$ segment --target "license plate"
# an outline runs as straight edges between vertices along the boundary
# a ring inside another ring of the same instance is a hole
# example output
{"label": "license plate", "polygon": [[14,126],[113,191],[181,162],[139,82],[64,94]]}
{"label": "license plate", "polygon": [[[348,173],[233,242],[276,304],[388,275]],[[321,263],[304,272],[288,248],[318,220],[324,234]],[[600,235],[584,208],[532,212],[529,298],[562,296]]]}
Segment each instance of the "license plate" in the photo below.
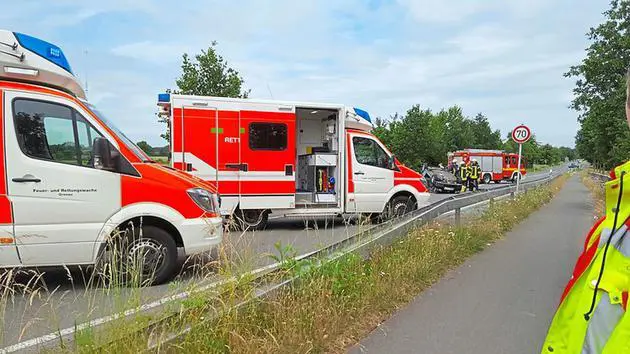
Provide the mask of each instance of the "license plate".
{"label": "license plate", "polygon": [[451,187],[444,187],[444,190],[451,191],[455,189]]}

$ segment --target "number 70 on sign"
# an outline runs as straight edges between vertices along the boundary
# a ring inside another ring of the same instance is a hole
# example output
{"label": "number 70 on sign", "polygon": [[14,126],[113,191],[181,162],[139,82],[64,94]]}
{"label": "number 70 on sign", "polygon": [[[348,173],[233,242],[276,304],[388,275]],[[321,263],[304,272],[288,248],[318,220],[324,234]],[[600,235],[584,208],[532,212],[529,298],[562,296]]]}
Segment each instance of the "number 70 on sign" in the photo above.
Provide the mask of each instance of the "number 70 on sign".
{"label": "number 70 on sign", "polygon": [[512,134],[512,139],[517,143],[522,144],[528,141],[531,137],[531,131],[527,126],[523,125],[520,125],[513,129]]}

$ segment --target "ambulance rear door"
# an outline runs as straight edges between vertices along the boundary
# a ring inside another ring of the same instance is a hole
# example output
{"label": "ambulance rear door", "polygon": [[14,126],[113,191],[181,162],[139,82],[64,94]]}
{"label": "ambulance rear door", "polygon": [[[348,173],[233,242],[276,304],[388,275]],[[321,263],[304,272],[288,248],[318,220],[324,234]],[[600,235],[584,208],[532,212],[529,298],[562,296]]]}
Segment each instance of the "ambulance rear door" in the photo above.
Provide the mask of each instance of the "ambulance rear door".
{"label": "ambulance rear door", "polygon": [[240,131],[239,145],[240,149],[239,173],[240,183],[240,208],[244,210],[251,209],[287,209],[295,207],[295,196],[296,188],[295,175],[296,153],[296,118],[295,107],[290,105],[250,102],[244,102],[239,113]]}

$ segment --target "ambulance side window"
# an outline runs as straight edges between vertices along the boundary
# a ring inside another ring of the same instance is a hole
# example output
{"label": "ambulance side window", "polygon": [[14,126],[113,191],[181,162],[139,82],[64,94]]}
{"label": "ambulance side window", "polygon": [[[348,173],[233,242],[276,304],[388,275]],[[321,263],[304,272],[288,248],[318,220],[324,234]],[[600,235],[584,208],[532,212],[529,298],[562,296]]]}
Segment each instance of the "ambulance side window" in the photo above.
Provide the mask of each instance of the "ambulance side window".
{"label": "ambulance side window", "polygon": [[372,139],[360,137],[353,137],[353,144],[355,156],[358,163],[383,168],[389,168],[389,155],[382,149],[378,143]]}
{"label": "ambulance side window", "polygon": [[[70,107],[54,103],[27,99],[16,99],[13,103],[14,119],[17,138],[20,148],[27,156],[39,159],[48,160],[66,164],[88,166],[92,167],[91,154],[91,143],[86,140],[85,136],[91,136],[92,141],[96,136],[102,136],[91,127],[80,114]],[[84,156],[84,151],[89,147],[90,151]]]}
{"label": "ambulance side window", "polygon": [[287,125],[282,123],[249,123],[249,146],[251,150],[266,150],[281,151],[287,149]]}
{"label": "ambulance side window", "polygon": [[510,158],[512,159],[512,165],[516,166],[517,164],[517,158],[515,157]]}
{"label": "ambulance side window", "polygon": [[77,123],[78,141],[80,152],[80,157],[81,165],[86,166],[93,167],[92,151],[93,143],[94,139],[98,137],[103,137],[99,132],[95,130],[93,126],[86,121],[82,116],[77,113]]}

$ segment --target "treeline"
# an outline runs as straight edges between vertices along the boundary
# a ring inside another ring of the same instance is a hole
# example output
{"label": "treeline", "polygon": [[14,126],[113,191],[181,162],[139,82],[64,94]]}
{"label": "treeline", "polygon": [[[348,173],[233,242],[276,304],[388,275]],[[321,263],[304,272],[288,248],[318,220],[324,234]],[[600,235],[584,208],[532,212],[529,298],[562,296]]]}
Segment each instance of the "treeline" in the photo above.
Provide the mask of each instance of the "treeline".
{"label": "treeline", "polygon": [[[473,118],[466,117],[460,107],[454,106],[435,113],[430,110],[423,110],[417,105],[411,108],[405,115],[395,115],[388,121],[376,118],[374,132],[403,163],[412,168],[418,169],[425,163],[431,165],[446,164],[447,153],[453,151],[466,148],[493,149],[517,152],[519,147],[507,136],[504,143],[499,130],[493,130],[488,121],[487,117],[480,113]],[[541,145],[533,136],[530,141],[523,146],[523,154],[529,164],[556,164],[567,158],[572,160],[576,157],[574,149],[564,147],[555,147],[548,144]]]}
{"label": "treeline", "polygon": [[576,147],[581,157],[587,160],[597,167],[608,169],[630,159],[630,134],[625,117],[626,81],[625,75],[630,64],[630,0],[613,0],[609,10],[604,13],[606,21],[588,32],[587,37],[592,43],[586,50],[586,57],[580,65],[574,66],[564,76],[576,78],[575,96],[571,107],[580,113],[578,119],[581,127],[576,137]]}
{"label": "treeline", "polygon": [[161,147],[153,147],[145,141],[141,141],[136,143],[136,145],[144,151],[147,155],[152,156],[156,156],[165,157],[169,155],[170,151],[170,149],[168,145]]}

